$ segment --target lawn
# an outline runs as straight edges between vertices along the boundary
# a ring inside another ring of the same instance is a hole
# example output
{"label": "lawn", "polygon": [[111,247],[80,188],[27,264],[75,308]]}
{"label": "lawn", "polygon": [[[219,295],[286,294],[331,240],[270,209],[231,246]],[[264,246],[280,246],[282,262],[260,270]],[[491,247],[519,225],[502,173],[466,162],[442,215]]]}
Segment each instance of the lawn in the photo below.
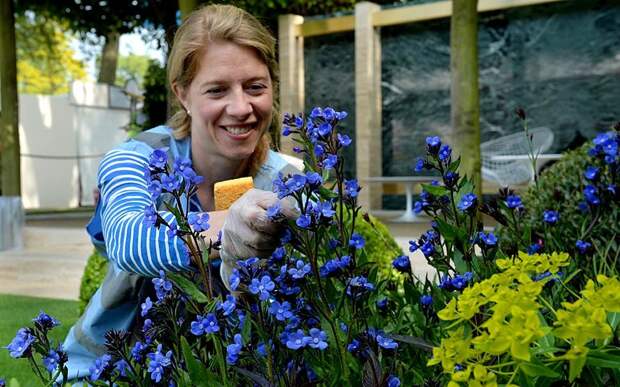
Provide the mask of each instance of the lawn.
{"label": "lawn", "polygon": [[38,315],[39,311],[44,311],[61,322],[61,325],[51,330],[50,337],[55,343],[63,341],[69,329],[78,318],[78,301],[72,301],[0,294],[0,348],[0,377],[9,380],[14,377],[20,382],[21,386],[33,386],[42,385],[32,372],[28,362],[24,359],[14,359],[9,356],[9,352],[3,348],[9,344],[20,327],[29,326],[32,319]]}

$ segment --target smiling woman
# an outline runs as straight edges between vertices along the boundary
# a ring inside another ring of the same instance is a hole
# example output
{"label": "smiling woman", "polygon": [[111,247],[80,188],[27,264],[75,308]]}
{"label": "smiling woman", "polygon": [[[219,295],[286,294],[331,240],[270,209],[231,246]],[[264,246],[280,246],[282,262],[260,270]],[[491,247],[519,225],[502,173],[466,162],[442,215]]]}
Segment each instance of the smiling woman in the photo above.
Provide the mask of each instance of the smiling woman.
{"label": "smiling woman", "polygon": [[[193,218],[206,220],[200,225],[204,235],[213,241],[221,239],[221,248],[209,262],[212,286],[218,292],[225,292],[231,270],[237,259],[270,256],[279,240],[282,223],[272,221],[265,211],[278,203],[285,218],[296,218],[296,210],[288,201],[280,201],[272,191],[272,181],[279,175],[297,171],[281,155],[269,149],[268,131],[278,127],[279,115],[273,99],[278,84],[275,39],[251,14],[232,6],[211,5],[196,11],[187,18],[176,34],[168,65],[168,81],[177,98],[178,110],[167,124],[144,132],[108,153],[99,165],[98,184],[101,194],[95,215],[87,228],[98,251],[110,260],[108,273],[102,285],[93,296],[85,312],[69,333],[64,345],[69,357],[69,378],[87,377],[97,356],[105,352],[105,332],[112,330],[133,331],[137,307],[149,296],[145,291],[146,277],[157,276],[160,272],[195,270],[198,262],[191,262],[166,201],[168,197],[162,194],[162,188],[182,194],[184,206]],[[244,194],[226,211],[214,211],[214,183],[251,175],[255,187]],[[174,227],[171,231],[154,227],[160,220]],[[198,188],[189,192],[182,181],[189,181]],[[175,159],[174,168],[165,169],[166,159]],[[159,168],[162,177],[151,175],[149,168]]]}

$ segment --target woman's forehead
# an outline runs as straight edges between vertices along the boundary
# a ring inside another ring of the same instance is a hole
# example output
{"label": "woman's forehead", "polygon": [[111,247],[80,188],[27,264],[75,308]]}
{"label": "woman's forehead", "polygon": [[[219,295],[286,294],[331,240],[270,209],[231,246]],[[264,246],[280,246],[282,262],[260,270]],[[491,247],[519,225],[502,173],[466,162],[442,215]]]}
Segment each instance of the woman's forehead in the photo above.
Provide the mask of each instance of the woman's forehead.
{"label": "woman's forehead", "polygon": [[204,51],[200,60],[198,71],[196,75],[196,79],[200,84],[213,82],[234,81],[239,81],[244,82],[261,79],[265,81],[270,79],[268,67],[254,48],[249,47],[226,41],[215,41],[209,43]]}

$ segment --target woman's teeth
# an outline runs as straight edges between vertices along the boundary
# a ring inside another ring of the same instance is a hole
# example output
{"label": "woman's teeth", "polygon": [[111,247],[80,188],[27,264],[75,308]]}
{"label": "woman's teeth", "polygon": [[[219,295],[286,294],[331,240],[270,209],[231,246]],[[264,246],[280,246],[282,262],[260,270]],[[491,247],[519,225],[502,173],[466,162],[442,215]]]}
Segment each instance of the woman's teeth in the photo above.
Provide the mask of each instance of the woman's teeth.
{"label": "woman's teeth", "polygon": [[251,127],[224,127],[225,130],[233,135],[242,135],[250,131],[251,129]]}

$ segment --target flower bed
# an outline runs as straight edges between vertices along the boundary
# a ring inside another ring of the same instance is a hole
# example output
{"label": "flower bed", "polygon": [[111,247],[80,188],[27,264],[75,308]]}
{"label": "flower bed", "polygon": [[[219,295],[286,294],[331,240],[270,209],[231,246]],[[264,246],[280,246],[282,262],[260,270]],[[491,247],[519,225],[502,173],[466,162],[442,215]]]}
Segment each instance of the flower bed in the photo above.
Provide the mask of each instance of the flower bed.
{"label": "flower bed", "polygon": [[[599,212],[618,213],[618,129],[596,137],[582,184],[584,225],[578,236],[562,233],[563,207],[545,208],[541,215],[528,212],[525,201],[509,189],[502,189],[497,200],[481,204],[469,179],[458,174],[459,160],[453,159],[451,148],[436,137],[427,138],[427,156],[418,160],[415,168],[438,171],[441,180],[425,186],[415,209],[433,216],[432,228],[410,243],[410,251],[420,250],[440,275],[438,284],[415,279],[407,256],[395,256],[392,265],[403,279],[397,283],[377,274],[383,269],[365,249],[365,238],[357,231],[362,218],[356,201],[360,188],[356,180],[345,178],[341,153],[352,141],[337,130],[346,113],[316,107],[307,117],[286,115],[283,133],[296,136],[306,163],[306,173],[279,177],[273,187],[281,199],[296,201],[301,216],[282,233],[281,244],[268,259],[251,258],[239,261],[229,280],[236,296],[212,294],[206,261],[211,249],[219,249],[219,242],[206,243],[199,232],[208,228],[208,214],[190,214],[169,204],[177,222],[167,225],[151,205],[145,209],[145,225],[164,227],[186,242],[195,273],[162,273],[152,280],[156,297],[143,300],[141,325],[135,333],[111,332],[107,335],[109,352],[91,366],[91,384],[145,385],[156,384],[197,385],[355,385],[396,387],[401,384],[496,385],[546,385],[575,382],[587,385],[616,385],[620,383],[618,337],[620,317],[620,285],[617,270],[617,237],[603,241],[593,238],[592,232],[601,226]],[[21,330],[8,348],[12,356],[43,363],[42,380],[62,377],[65,360],[61,348],[46,341],[46,331],[55,325],[53,318]],[[154,195],[192,193],[198,178],[183,160],[167,166],[165,153],[156,150],[148,173]],[[480,213],[491,215],[500,224],[499,232],[484,232]],[[267,211],[274,222],[284,222],[277,205]],[[539,221],[527,222],[534,215]]]}

